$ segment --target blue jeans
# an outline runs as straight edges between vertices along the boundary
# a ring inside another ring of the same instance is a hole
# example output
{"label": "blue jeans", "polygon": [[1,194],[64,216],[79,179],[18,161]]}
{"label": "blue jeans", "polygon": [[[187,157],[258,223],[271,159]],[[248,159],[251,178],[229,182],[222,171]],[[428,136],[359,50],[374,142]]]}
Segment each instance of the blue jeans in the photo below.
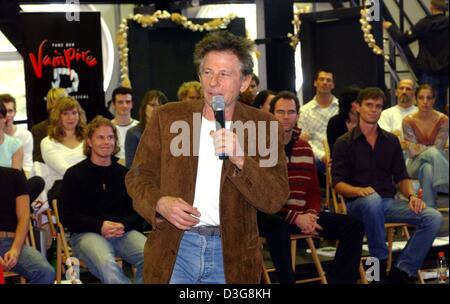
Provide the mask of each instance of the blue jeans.
{"label": "blue jeans", "polygon": [[226,284],[225,280],[222,251],[222,242],[221,237],[217,235],[211,236],[205,236],[189,231],[185,231],[181,240],[175,264],[169,284]]}
{"label": "blue jeans", "polygon": [[[55,271],[51,265],[47,261],[38,251],[31,247],[25,244],[22,249],[17,263],[11,270],[26,278],[30,284],[53,284],[55,279]],[[0,255],[3,256],[11,247],[14,240],[13,238],[0,238]]]}
{"label": "blue jeans", "polygon": [[130,230],[121,237],[107,239],[99,234],[90,232],[84,233],[74,233],[71,237],[72,250],[75,257],[85,262],[90,272],[104,284],[127,284],[131,283],[130,279],[124,274],[122,268],[115,262],[115,257],[120,257],[127,262],[136,267],[136,283],[143,283],[142,275],[144,260],[143,254],[146,237],[142,234],[134,230]]}
{"label": "blue jeans", "polygon": [[388,249],[386,243],[385,223],[407,223],[416,226],[416,230],[398,258],[395,264],[396,267],[412,276],[416,276],[417,271],[421,268],[423,262],[440,228],[442,220],[442,216],[439,212],[432,208],[425,208],[419,215],[410,210],[407,201],[394,200],[393,198],[383,198],[376,193],[363,197],[347,203],[348,214],[352,215],[360,219],[363,223],[368,242],[370,254],[380,260],[386,260],[388,256]]}
{"label": "blue jeans", "polygon": [[449,190],[449,162],[444,152],[439,150],[434,147],[430,147],[408,162],[407,167],[408,173],[411,178],[418,178],[423,191],[423,199],[429,207],[436,208],[436,195],[437,191],[443,192],[448,194]]}
{"label": "blue jeans", "polygon": [[427,84],[431,85],[434,89],[436,93],[436,101],[434,107],[437,111],[444,112],[444,106],[449,103],[446,99],[446,95],[449,84],[449,74],[437,74],[426,72],[422,72],[419,77],[420,84]]}

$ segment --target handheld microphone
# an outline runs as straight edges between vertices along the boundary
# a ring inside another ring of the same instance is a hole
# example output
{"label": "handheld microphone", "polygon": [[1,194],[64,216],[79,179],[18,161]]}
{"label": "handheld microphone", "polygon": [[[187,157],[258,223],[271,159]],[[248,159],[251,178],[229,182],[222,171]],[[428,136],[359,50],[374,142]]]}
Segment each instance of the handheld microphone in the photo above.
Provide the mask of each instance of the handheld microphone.
{"label": "handheld microphone", "polygon": [[[225,107],[225,103],[224,96],[220,95],[217,95],[212,97],[212,107],[214,111],[214,114],[216,122],[216,130],[219,130],[226,127],[225,124],[225,119],[224,115]],[[219,155],[219,159],[222,160],[228,159],[228,156],[223,153]]]}

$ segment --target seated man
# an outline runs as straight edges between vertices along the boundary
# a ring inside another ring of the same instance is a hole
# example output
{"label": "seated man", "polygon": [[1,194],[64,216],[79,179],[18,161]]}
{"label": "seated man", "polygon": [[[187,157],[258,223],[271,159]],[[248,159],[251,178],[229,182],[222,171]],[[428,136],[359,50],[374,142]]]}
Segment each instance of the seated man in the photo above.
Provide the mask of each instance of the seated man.
{"label": "seated man", "polygon": [[55,271],[45,259],[38,251],[24,243],[28,232],[30,217],[30,203],[29,196],[27,192],[26,181],[23,173],[16,169],[0,167],[0,267],[8,271],[10,270],[26,278],[29,283],[42,284],[53,284],[55,277]]}
{"label": "seated man", "polygon": [[[328,239],[339,240],[339,244],[336,253],[332,269],[327,274],[329,283],[356,283],[358,276],[358,269],[361,253],[363,234],[363,226],[357,219],[350,216],[326,212],[321,212],[321,199],[314,156],[311,146],[305,141],[300,138],[300,130],[295,127],[300,106],[297,98],[292,92],[282,91],[275,96],[271,103],[270,110],[280,122],[284,129],[285,135],[284,140],[287,159],[290,194],[288,201],[280,213],[290,225],[291,233],[300,233],[317,235]],[[289,274],[287,269],[285,274],[292,278],[294,274]]]}
{"label": "seated man", "polygon": [[[388,257],[388,250],[386,242],[385,222],[407,223],[416,226],[416,230],[390,271],[388,282],[395,283],[407,283],[413,281],[425,258],[439,230],[442,220],[442,216],[438,211],[426,207],[424,202],[414,194],[410,179],[407,173],[399,140],[395,135],[380,128],[378,123],[385,98],[383,91],[377,88],[366,88],[360,92],[357,100],[358,104],[359,122],[355,128],[339,138],[335,144],[332,157],[332,167],[333,183],[336,191],[346,197],[348,213],[357,217],[363,221],[371,255],[379,259],[381,271],[380,278],[384,279],[386,275],[386,261]],[[403,195],[408,198],[408,202],[393,199],[396,192],[396,184]]]}
{"label": "seated man", "polygon": [[85,262],[90,272],[104,283],[130,283],[129,279],[115,261],[117,255],[137,268],[136,277],[137,282],[142,282],[143,261],[143,252],[146,239],[144,235],[137,231],[143,228],[143,220],[133,211],[132,202],[126,191],[124,179],[128,169],[117,163],[117,159],[113,155],[117,153],[119,148],[116,128],[108,119],[98,116],[88,124],[84,146],[84,153],[88,158],[68,169],[63,178],[60,202],[62,222],[72,234],[71,241],[74,256]]}

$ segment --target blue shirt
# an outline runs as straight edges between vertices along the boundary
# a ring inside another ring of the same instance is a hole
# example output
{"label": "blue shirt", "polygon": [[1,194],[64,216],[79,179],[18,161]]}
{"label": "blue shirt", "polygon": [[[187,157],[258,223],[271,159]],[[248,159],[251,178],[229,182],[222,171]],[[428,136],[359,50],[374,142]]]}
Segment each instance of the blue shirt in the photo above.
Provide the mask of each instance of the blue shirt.
{"label": "blue shirt", "polygon": [[22,144],[18,138],[9,136],[10,135],[4,134],[4,140],[2,144],[0,144],[0,166],[9,168],[12,167],[12,158],[14,154],[22,145]]}

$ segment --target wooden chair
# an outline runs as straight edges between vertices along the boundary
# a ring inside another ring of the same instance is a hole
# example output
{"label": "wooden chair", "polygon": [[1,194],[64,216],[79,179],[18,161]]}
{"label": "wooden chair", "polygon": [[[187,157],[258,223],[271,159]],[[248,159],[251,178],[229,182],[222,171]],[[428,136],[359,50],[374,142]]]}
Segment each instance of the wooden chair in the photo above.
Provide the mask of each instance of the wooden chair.
{"label": "wooden chair", "polygon": [[[347,214],[346,204],[343,196],[339,195],[337,197],[334,189],[332,185],[331,162],[330,150],[327,142],[325,138],[324,143],[325,156],[326,164],[327,188],[329,187],[328,191],[331,193],[331,198],[333,202],[333,207],[335,212],[342,214]],[[409,224],[405,223],[385,223],[385,226],[388,244],[388,254],[387,267],[386,271],[389,272],[392,266],[392,254],[393,242],[394,234],[396,229],[401,229],[402,232],[407,241],[411,238],[408,230]],[[362,282],[367,283],[365,276],[365,272],[361,262],[359,269],[360,274]],[[419,281],[423,284],[424,283],[423,278],[420,271],[418,271],[418,277]]]}
{"label": "wooden chair", "polygon": [[[32,217],[34,216],[30,216],[29,226],[28,233],[27,237],[24,243],[33,248],[36,249],[36,243],[33,230],[33,225],[32,223],[34,218]],[[4,277],[7,278],[19,277],[19,281],[21,284],[25,284],[27,279],[17,273],[10,271],[5,271],[4,273]]]}
{"label": "wooden chair", "polygon": [[[317,281],[321,281],[322,284],[327,284],[327,280],[316,249],[313,238],[316,236],[304,234],[291,234],[290,238],[291,258],[291,263],[294,273],[296,269],[297,245],[297,240],[305,239],[309,248],[311,252],[310,253],[316,268],[318,276],[316,277],[299,280],[296,281],[297,284]],[[262,276],[263,274],[263,282],[267,284],[271,284],[269,273],[275,271],[275,268],[266,268],[263,262]],[[261,238],[263,243],[265,243],[265,239]]]}
{"label": "wooden chair", "polygon": [[[56,280],[59,285],[62,279],[62,275],[65,265],[66,260],[72,256],[72,251],[67,242],[64,227],[60,220],[59,212],[57,204],[57,200],[52,200],[52,206],[53,210],[47,209],[47,215],[49,219],[50,229],[52,235],[56,235],[57,245],[57,252],[56,275]],[[123,260],[119,257],[115,258],[117,264],[122,268],[123,266]],[[87,269],[86,264],[81,260],[79,260],[80,264],[80,267]],[[132,272],[135,276],[136,269],[132,266]]]}

